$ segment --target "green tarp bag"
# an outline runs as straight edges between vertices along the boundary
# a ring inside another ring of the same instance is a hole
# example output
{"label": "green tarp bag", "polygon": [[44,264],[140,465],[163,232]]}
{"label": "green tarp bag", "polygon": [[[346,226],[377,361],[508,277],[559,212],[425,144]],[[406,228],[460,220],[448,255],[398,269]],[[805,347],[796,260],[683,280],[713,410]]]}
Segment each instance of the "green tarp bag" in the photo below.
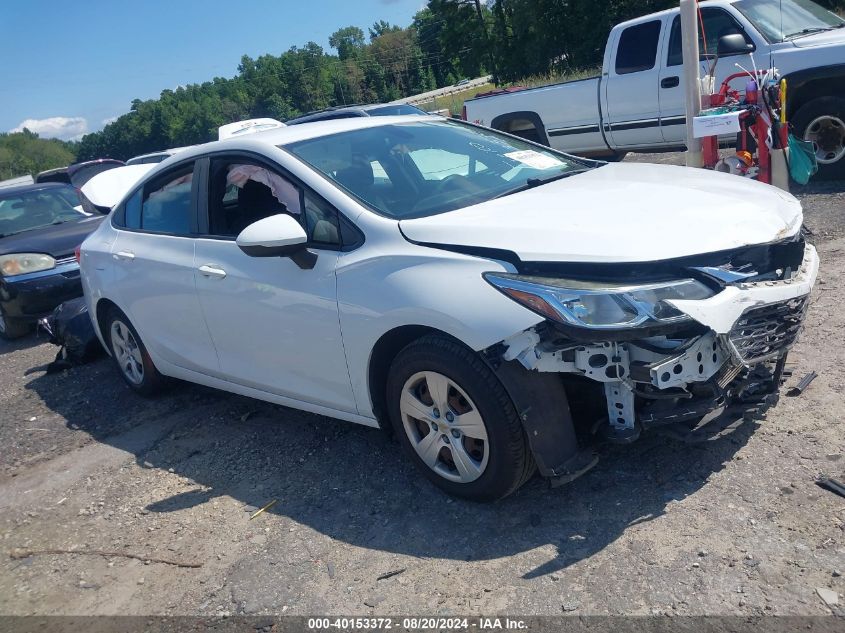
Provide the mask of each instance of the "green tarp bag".
{"label": "green tarp bag", "polygon": [[809,181],[811,177],[817,173],[818,167],[815,150],[813,143],[801,140],[790,134],[788,139],[789,151],[789,171],[793,180],[799,184],[806,185]]}

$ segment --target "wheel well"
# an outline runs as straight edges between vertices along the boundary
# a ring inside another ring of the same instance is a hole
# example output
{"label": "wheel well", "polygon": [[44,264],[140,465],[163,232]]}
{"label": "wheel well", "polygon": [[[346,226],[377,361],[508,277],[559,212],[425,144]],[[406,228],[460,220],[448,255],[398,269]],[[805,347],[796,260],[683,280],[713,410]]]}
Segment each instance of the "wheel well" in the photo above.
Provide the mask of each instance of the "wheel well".
{"label": "wheel well", "polygon": [[518,136],[524,136],[518,132],[526,132],[535,131],[537,138],[535,142],[548,146],[550,145],[542,120],[536,112],[526,111],[520,111],[518,112],[512,112],[495,117],[491,122],[490,127],[502,131],[514,134]]}
{"label": "wheel well", "polygon": [[98,301],[95,313],[98,327],[104,342],[108,340],[107,333],[105,329],[105,321],[109,311],[113,308],[119,310],[118,306],[115,303],[108,299],[103,298]]}
{"label": "wheel well", "polygon": [[794,116],[797,111],[806,104],[814,99],[822,97],[845,96],[845,75],[814,79],[802,84],[795,89],[794,93],[790,94],[788,100],[788,113],[789,117]]}
{"label": "wheel well", "polygon": [[436,333],[440,331],[426,326],[416,325],[407,325],[393,329],[386,333],[376,342],[371,353],[368,374],[369,392],[373,411],[383,431],[390,432],[391,428],[387,413],[385,388],[388,374],[391,364],[401,350],[415,340],[431,333]]}

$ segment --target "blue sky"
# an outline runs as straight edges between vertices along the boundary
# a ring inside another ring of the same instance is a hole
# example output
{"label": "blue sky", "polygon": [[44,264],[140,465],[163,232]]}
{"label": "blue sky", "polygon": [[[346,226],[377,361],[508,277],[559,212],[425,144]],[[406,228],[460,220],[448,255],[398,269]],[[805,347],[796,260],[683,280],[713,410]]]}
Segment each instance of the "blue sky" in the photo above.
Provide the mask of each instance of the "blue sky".
{"label": "blue sky", "polygon": [[426,0],[132,0],[82,0],[75,2],[52,0],[0,0],[0,131],[11,131],[29,119],[27,126],[45,136],[69,138],[102,128],[106,121],[129,110],[131,100],[156,98],[162,89],[235,75],[241,55],[279,54],[291,47],[313,40],[328,50],[328,36],[341,26],[356,25],[365,30],[380,18],[405,27]]}

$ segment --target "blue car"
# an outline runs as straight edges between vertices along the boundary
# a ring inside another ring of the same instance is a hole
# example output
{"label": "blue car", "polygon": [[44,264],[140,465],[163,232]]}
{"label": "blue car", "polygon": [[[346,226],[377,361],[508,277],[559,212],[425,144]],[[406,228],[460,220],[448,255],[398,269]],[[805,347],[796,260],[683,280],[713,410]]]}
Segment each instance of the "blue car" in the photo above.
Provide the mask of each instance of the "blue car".
{"label": "blue car", "polygon": [[39,318],[48,314],[62,302],[82,295],[79,268],[75,252],[84,239],[95,230],[103,219],[103,215],[89,215],[83,212],[79,195],[72,185],[57,183],[44,183],[0,189],[0,338],[13,339],[26,335]]}

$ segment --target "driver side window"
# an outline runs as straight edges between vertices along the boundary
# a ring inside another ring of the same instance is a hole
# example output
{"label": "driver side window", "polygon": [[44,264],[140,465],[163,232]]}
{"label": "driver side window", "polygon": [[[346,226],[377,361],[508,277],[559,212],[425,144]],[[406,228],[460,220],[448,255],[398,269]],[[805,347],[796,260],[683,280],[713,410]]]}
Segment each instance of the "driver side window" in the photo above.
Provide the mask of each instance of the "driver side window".
{"label": "driver side window", "polygon": [[242,158],[212,159],[209,171],[209,195],[208,199],[209,233],[214,236],[234,238],[250,224],[270,216],[280,214],[289,214],[302,224],[310,241],[316,246],[340,246],[337,214],[334,209],[275,170],[270,169],[261,163]]}
{"label": "driver side window", "polygon": [[[699,35],[699,48],[702,59],[713,56],[717,51],[719,39],[723,36],[738,33],[742,34],[749,45],[753,45],[753,41],[735,19],[723,9],[711,7],[703,7],[701,11],[701,25]],[[669,50],[667,60],[667,66],[678,66],[683,64],[680,17],[676,16],[673,22],[669,42]]]}

